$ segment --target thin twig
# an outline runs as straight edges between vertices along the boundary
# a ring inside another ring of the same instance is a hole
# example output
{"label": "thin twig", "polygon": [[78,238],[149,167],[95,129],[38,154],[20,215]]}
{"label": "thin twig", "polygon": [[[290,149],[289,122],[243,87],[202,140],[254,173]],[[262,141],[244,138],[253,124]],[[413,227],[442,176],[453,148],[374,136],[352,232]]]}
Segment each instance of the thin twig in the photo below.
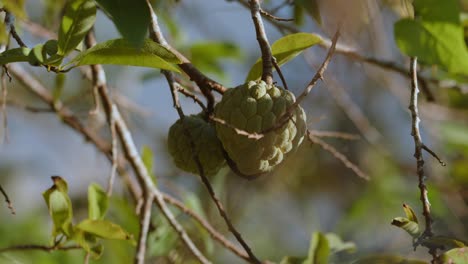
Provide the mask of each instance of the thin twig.
{"label": "thin twig", "polygon": [[2,69],[1,77],[0,75],[1,81],[0,79],[2,93],[1,97],[2,101],[1,106],[2,120],[3,120],[2,124],[3,132],[3,136],[0,140],[0,143],[7,142],[9,141],[8,126],[8,117],[6,105],[7,101],[8,93],[8,89],[6,79],[6,74],[7,70],[6,67]]}
{"label": "thin twig", "polygon": [[177,88],[178,92],[182,93],[184,95],[189,98],[190,98],[196,103],[204,110],[202,111],[206,111],[207,109],[203,102],[194,94],[191,92],[183,88],[182,85],[177,82]]}
{"label": "thin twig", "polygon": [[[169,209],[166,204],[160,191],[155,185],[152,178],[142,160],[133,140],[131,133],[116,106],[110,97],[106,82],[105,73],[101,65],[92,65],[91,67],[94,85],[98,86],[99,93],[108,122],[110,122],[111,115],[114,114],[116,129],[125,154],[137,177],[143,190],[154,195],[157,204],[163,214],[178,234],[184,243],[196,258],[202,263],[211,263],[200,251],[195,245],[186,232]],[[95,40],[92,33],[88,33],[86,37],[85,42],[88,48],[95,45]]]}
{"label": "thin twig", "polygon": [[151,221],[151,211],[154,198],[152,194],[148,194],[145,200],[142,214],[140,216],[140,230],[137,248],[137,252],[135,256],[134,264],[144,264],[145,262],[146,247],[148,234]]}
{"label": "thin twig", "polygon": [[262,58],[262,64],[263,66],[261,79],[269,85],[273,83],[273,71],[272,54],[269,42],[266,34],[261,15],[261,9],[259,0],[251,0],[249,1],[252,19],[255,27],[257,39],[261,50]]}
{"label": "thin twig", "polygon": [[181,211],[190,216],[202,226],[211,236],[213,238],[219,242],[223,246],[228,249],[235,254],[246,261],[250,261],[249,257],[243,248],[239,248],[231,242],[215,229],[211,225],[210,223],[192,210],[185,206],[183,203],[167,194],[164,194],[164,198],[166,202],[175,206],[181,210]]}
{"label": "thin twig", "polygon": [[13,215],[16,214],[15,210],[11,201],[8,195],[4,189],[3,188],[1,184],[0,185],[0,191],[4,197],[6,203],[8,207]]}
{"label": "thin twig", "polygon": [[[33,78],[17,64],[13,64],[11,71],[16,79],[32,92],[51,107],[51,111],[56,113],[65,124],[84,136],[87,141],[91,143],[112,162],[111,154],[111,150],[108,144],[97,134],[83,126],[76,116],[70,110],[65,107],[58,109],[53,109],[53,98],[49,91],[51,90],[43,87],[41,83]],[[167,194],[163,193],[163,197],[166,202],[175,206],[198,222],[210,235],[224,247],[243,259],[247,260],[248,256],[244,251],[233,244],[199,215],[187,207],[181,202]],[[133,198],[136,202],[140,196],[137,186],[132,183],[127,175],[123,164],[119,161],[118,168],[118,173],[122,176]]]}
{"label": "thin twig", "polygon": [[228,127],[232,129],[236,132],[236,134],[244,136],[250,139],[256,139],[256,140],[260,139],[265,135],[261,134],[248,132],[248,131],[240,129],[222,119],[218,118],[214,116],[209,116],[210,120],[211,120],[215,122]]}
{"label": "thin twig", "polygon": [[308,138],[311,143],[319,145],[322,148],[330,153],[337,159],[341,161],[346,167],[350,169],[358,176],[366,180],[369,180],[370,178],[367,174],[362,171],[359,167],[350,161],[349,160],[346,156],[341,153],[332,146],[325,142],[320,139],[308,130],[307,129],[307,134]]}
{"label": "thin twig", "polygon": [[320,67],[315,74],[309,83],[305,88],[302,93],[298,96],[295,102],[287,109],[283,115],[279,117],[278,121],[271,127],[261,132],[262,135],[280,128],[287,123],[290,119],[294,111],[305,97],[307,96],[318,81],[322,79],[325,71],[326,70],[335,50],[336,44],[338,40],[340,33],[339,28],[334,35],[332,44],[325,58]]}
{"label": "thin twig", "polygon": [[[411,91],[409,109],[411,113],[412,122],[411,123],[411,132],[415,145],[415,149],[414,156],[416,160],[418,180],[419,182],[418,186],[420,190],[420,199],[422,203],[423,214],[425,221],[425,229],[421,237],[422,239],[433,236],[432,225],[433,220],[431,216],[430,204],[429,200],[427,187],[425,183],[426,177],[424,174],[424,161],[422,151],[424,147],[424,144],[421,137],[419,124],[420,120],[418,110],[418,92],[419,94],[417,75],[417,57],[411,57],[410,62]],[[435,263],[437,256],[437,248],[429,248],[429,252],[433,257],[432,263]]]}
{"label": "thin twig", "polygon": [[[346,56],[354,60],[360,61],[366,63],[388,70],[398,73],[407,78],[408,78],[407,72],[406,68],[397,64],[393,62],[384,60],[377,58],[370,57],[362,55],[357,52],[352,48],[341,45],[336,47],[336,53]],[[428,101],[434,101],[435,97],[429,88],[425,84],[429,82],[438,85],[440,81],[434,78],[427,78],[418,76],[418,80],[423,84],[421,88],[425,95]],[[297,28],[287,24],[283,23],[271,18],[272,17],[265,16],[266,20],[274,26],[281,32],[297,33],[300,32]],[[321,36],[322,41],[318,44],[322,47],[328,49],[333,45],[331,40]],[[250,8],[248,2],[245,0],[238,0],[236,1],[246,8]]]}
{"label": "thin twig", "polygon": [[367,141],[372,144],[377,144],[382,137],[381,133],[377,129],[370,121],[363,112],[360,108],[353,100],[347,91],[331,76],[327,75],[326,80],[327,85],[326,86],[327,90],[329,91],[337,105],[342,109],[345,114],[351,121]]}
{"label": "thin twig", "polygon": [[10,32],[11,35],[15,40],[20,47],[26,47],[26,45],[18,34],[15,27],[14,22],[15,24],[15,18],[10,12],[6,11],[5,14],[5,23]]}
{"label": "thin twig", "polygon": [[151,17],[151,21],[149,30],[151,39],[165,47],[169,50],[179,58],[181,62],[178,66],[190,77],[190,79],[196,83],[207,100],[207,110],[210,114],[214,109],[215,99],[212,90],[216,91],[220,93],[224,93],[226,89],[223,85],[209,78],[201,72],[184,56],[179,52],[169,45],[169,44],[164,37],[159,26],[157,16],[149,0],[147,0],[147,5],[150,11]]}
{"label": "thin twig", "polygon": [[262,9],[260,9],[261,14],[264,16],[274,20],[279,21],[287,22],[294,21],[294,18],[282,18],[275,16],[268,12]]}
{"label": "thin twig", "polygon": [[[209,194],[216,206],[221,216],[227,224],[229,230],[235,237],[242,246],[249,256],[249,262],[254,263],[261,263],[254,254],[249,246],[237,230],[232,223],[225,210],[222,204],[216,195],[213,188],[210,183],[204,172],[204,169],[201,163],[194,144],[193,138],[189,130],[184,127],[184,131],[185,135],[189,138],[190,146],[192,150],[192,157],[197,166],[199,173],[200,178],[207,189]],[[175,84],[175,80],[172,73],[168,71],[162,71],[166,78],[168,83],[171,90],[171,94],[173,99],[173,104],[177,111],[181,120],[185,118],[184,114],[179,102],[178,97],[177,89]],[[183,121],[182,124],[186,124]]]}
{"label": "thin twig", "polygon": [[341,139],[348,140],[359,140],[360,138],[360,136],[356,134],[344,133],[346,132],[331,131],[311,130],[309,130],[309,133],[317,137],[324,137]]}
{"label": "thin twig", "polygon": [[89,264],[90,259],[91,255],[89,252],[86,252],[83,263],[85,264]]}
{"label": "thin twig", "polygon": [[277,63],[277,61],[275,57],[273,55],[272,60],[272,62],[282,82],[284,89],[289,90],[287,83],[284,77],[281,69]]}
{"label": "thin twig", "polygon": [[92,94],[94,106],[90,111],[89,113],[92,115],[97,114],[99,111],[100,107],[99,95],[98,90],[96,86],[93,86],[92,90]]}
{"label": "thin twig", "polygon": [[[201,179],[208,191],[212,199],[217,207],[220,214],[227,224],[228,228],[245,250],[249,256],[250,262],[255,263],[260,263],[248,245],[244,240],[239,232],[235,228],[226,213],[223,206],[217,197],[209,181],[205,175],[198,156],[194,150],[193,152],[193,158],[198,168]],[[156,14],[152,8],[151,4],[147,0],[147,4],[151,12],[150,38],[154,41],[170,49],[170,48],[162,33],[158,23]],[[170,88],[173,100],[173,104],[177,111],[181,120],[184,120],[184,113],[179,103],[177,89],[177,85],[174,79],[173,73],[166,71],[162,71],[166,78]],[[191,75],[192,80],[196,82],[207,99],[207,112],[208,116],[211,115],[214,104],[214,98],[211,92],[204,88],[206,84],[202,83],[198,83]],[[197,71],[199,71],[190,64],[185,63],[179,65],[187,74],[187,65]],[[191,139],[190,132],[185,129],[184,130],[188,135],[189,139]],[[193,140],[189,141],[193,150],[194,146]],[[205,75],[196,75],[200,77]],[[271,52],[270,54],[270,60],[271,58]]]}
{"label": "thin twig", "polygon": [[111,114],[109,128],[110,126],[111,136],[111,153],[112,159],[111,170],[110,175],[108,181],[107,196],[111,196],[112,194],[113,186],[117,169],[118,163],[118,142],[116,127],[115,117],[115,113],[113,111]]}
{"label": "thin twig", "polygon": [[55,245],[51,246],[39,245],[14,245],[16,246],[12,246],[0,249],[0,253],[8,252],[13,251],[23,251],[36,250],[50,252],[59,250],[62,251],[74,250],[78,249],[82,249],[82,247],[78,245],[66,246],[61,246]]}

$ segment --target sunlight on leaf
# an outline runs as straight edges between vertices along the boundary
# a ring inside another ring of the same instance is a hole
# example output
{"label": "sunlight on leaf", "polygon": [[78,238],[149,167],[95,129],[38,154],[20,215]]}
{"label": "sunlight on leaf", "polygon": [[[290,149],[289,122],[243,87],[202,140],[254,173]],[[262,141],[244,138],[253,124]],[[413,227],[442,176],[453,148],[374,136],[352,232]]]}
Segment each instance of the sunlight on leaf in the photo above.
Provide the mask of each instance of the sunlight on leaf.
{"label": "sunlight on leaf", "polygon": [[149,67],[169,70],[177,72],[181,72],[174,64],[180,63],[176,56],[164,47],[148,39],[147,38],[141,48],[135,48],[123,39],[115,39],[98,44],[91,48],[81,53],[66,65],[76,63],[77,66],[85,65],[100,64],[128,65],[132,66]]}
{"label": "sunlight on leaf", "polygon": [[[291,60],[298,55],[303,51],[308,48],[313,46],[321,42],[321,38],[317,35],[309,33],[298,33],[287,35],[279,39],[271,45],[272,54],[276,59],[279,66],[284,64]],[[262,62],[260,57],[256,62],[251,69],[246,79],[246,81],[254,80],[260,78],[262,71]]]}
{"label": "sunlight on leaf", "polygon": [[103,219],[107,211],[109,204],[108,197],[106,193],[98,184],[94,183],[92,183],[88,188],[88,215],[89,219],[94,220]]}
{"label": "sunlight on leaf", "polygon": [[60,26],[58,37],[58,54],[64,56],[75,49],[82,40],[87,33],[93,26],[96,18],[96,5],[94,1],[86,0],[73,0],[67,7]]}

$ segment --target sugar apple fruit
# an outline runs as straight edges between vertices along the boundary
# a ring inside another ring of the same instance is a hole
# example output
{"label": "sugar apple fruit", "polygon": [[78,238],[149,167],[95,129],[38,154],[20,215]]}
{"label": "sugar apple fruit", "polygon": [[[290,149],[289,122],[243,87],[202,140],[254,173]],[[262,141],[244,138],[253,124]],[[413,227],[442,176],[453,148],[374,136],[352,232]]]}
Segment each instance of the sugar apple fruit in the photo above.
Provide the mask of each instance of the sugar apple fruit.
{"label": "sugar apple fruit", "polygon": [[[272,130],[264,135],[261,139],[252,139],[237,133],[229,126],[217,122],[215,126],[218,137],[229,157],[235,164],[239,172],[246,176],[255,176],[269,172],[279,164],[301,144],[306,130],[306,117],[303,109],[298,105],[292,112],[292,116],[282,127]],[[251,81],[246,84],[227,90],[220,101],[215,107],[215,116],[233,126],[251,133],[259,133],[273,127],[277,121],[295,101],[295,96],[288,91],[274,85],[268,85],[263,81]]]}
{"label": "sugar apple fruit", "polygon": [[193,141],[196,154],[197,154],[206,176],[215,175],[224,165],[225,161],[221,144],[216,135],[214,126],[204,120],[202,114],[186,116],[183,120],[179,119],[170,127],[168,135],[168,146],[169,152],[178,168],[191,173],[199,174],[199,170],[197,165],[193,158],[190,139],[185,131],[186,128],[190,135],[190,136]]}

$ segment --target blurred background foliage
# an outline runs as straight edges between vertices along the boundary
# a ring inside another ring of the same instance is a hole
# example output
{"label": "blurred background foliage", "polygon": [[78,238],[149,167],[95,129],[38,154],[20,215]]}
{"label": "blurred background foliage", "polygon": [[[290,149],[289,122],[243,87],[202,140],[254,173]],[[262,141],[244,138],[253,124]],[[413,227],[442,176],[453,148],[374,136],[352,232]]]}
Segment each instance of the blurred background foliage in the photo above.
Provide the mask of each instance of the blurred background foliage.
{"label": "blurred background foliage", "polygon": [[[420,216],[421,211],[409,117],[409,79],[401,74],[337,54],[324,76],[324,81],[316,86],[303,104],[307,114],[310,129],[342,132],[360,135],[358,140],[323,138],[360,167],[372,180],[366,181],[358,177],[331,154],[306,140],[296,154],[271,175],[248,182],[226,169],[211,179],[212,183],[235,224],[260,258],[279,262],[285,256],[306,257],[313,232],[336,233],[345,241],[355,242],[356,250],[352,253],[341,252],[330,261],[348,263],[363,256],[382,254],[429,260],[426,250],[422,248],[413,251],[410,237],[402,230],[390,225],[391,219],[402,214],[402,203],[410,204]],[[106,183],[110,168],[109,162],[78,134],[63,125],[53,113],[34,113],[26,111],[23,106],[45,107],[14,80],[8,85],[7,130],[1,128],[1,137],[9,136],[0,146],[0,181],[14,203],[17,214],[12,216],[6,206],[0,206],[0,248],[22,244],[48,244],[51,231],[51,221],[41,194],[50,186],[50,175],[61,175],[68,182],[76,219],[82,219],[86,213],[86,188],[91,182]],[[436,100],[430,102],[421,96],[421,113],[424,141],[443,158],[448,166],[442,167],[429,156],[425,156],[435,233],[464,239],[468,239],[468,89],[464,83],[452,81],[431,66],[422,69],[425,76],[434,76],[440,81],[426,84]],[[179,0],[175,1],[152,1],[169,42],[190,58],[201,71],[230,87],[242,83],[251,66],[260,55],[249,11],[236,1]],[[147,145],[154,152],[154,172],[160,188],[184,201],[186,205],[205,217],[220,231],[232,239],[212,202],[197,177],[182,172],[175,168],[166,150],[167,129],[177,118],[167,86],[159,71],[133,67],[105,66],[108,81],[139,146]],[[281,17],[295,17],[297,21],[281,23],[324,36],[331,36],[343,19],[341,43],[353,47],[360,55],[387,60],[407,69],[408,61],[398,50],[393,37],[393,24],[408,13],[408,3],[399,0],[363,1],[336,0],[298,1],[269,0],[263,2],[263,7]],[[190,263],[194,260],[157,210],[153,218],[148,250],[149,263]],[[66,74],[62,91],[57,96],[90,127],[109,137],[103,116],[87,114],[93,105],[90,85],[76,70]],[[312,77],[327,51],[317,45],[282,68],[292,93],[299,94]],[[83,263],[84,253],[78,250],[62,252],[14,251],[0,254],[0,263]],[[240,263],[239,259],[211,239],[209,234],[184,214],[174,209],[177,216],[206,255],[220,263]],[[65,0],[24,1],[25,17],[18,21],[32,21],[56,32]],[[110,204],[108,217],[137,237],[138,221],[133,204],[123,186],[119,183]],[[103,257],[90,263],[132,263],[134,248],[130,243],[118,241],[106,241]],[[99,11],[95,29],[99,42],[118,37],[118,32],[106,16]],[[55,75],[36,68],[31,70],[51,91],[60,84]],[[45,40],[22,28],[22,22],[17,22],[20,33],[30,46]],[[268,37],[271,42],[284,35],[284,31],[265,21]],[[199,112],[197,106],[189,99],[181,98],[186,113]],[[466,16],[468,1],[460,1],[463,21],[466,29]]]}

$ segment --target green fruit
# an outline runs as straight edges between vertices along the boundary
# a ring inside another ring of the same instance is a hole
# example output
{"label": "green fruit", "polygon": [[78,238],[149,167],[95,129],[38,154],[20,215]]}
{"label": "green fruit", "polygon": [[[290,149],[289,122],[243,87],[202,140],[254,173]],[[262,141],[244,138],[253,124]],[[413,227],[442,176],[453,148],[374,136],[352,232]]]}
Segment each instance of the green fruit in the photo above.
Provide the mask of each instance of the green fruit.
{"label": "green fruit", "polygon": [[[303,109],[298,105],[292,112],[292,117],[282,126],[267,133],[260,139],[251,139],[244,135],[237,134],[231,127],[216,122],[216,130],[218,137],[231,160],[235,163],[238,171],[248,177],[270,172],[297,148],[302,142],[306,129],[306,117]],[[246,84],[230,89],[223,95],[222,99],[215,107],[215,116],[236,128],[252,133],[260,133],[275,126],[277,121],[295,101],[294,95],[286,90],[272,85],[268,85],[263,81],[251,81]]]}
{"label": "green fruit", "polygon": [[[206,176],[214,175],[223,167],[225,162],[222,150],[221,144],[216,135],[215,128],[209,123],[203,119],[202,115],[196,115],[186,116],[183,120],[179,119],[170,127],[168,137],[168,145],[169,151],[177,167],[185,171],[196,174],[199,174],[199,170],[194,158],[192,149],[191,140],[193,141],[193,146],[196,154],[197,154]],[[189,133],[190,137],[186,134]]]}

